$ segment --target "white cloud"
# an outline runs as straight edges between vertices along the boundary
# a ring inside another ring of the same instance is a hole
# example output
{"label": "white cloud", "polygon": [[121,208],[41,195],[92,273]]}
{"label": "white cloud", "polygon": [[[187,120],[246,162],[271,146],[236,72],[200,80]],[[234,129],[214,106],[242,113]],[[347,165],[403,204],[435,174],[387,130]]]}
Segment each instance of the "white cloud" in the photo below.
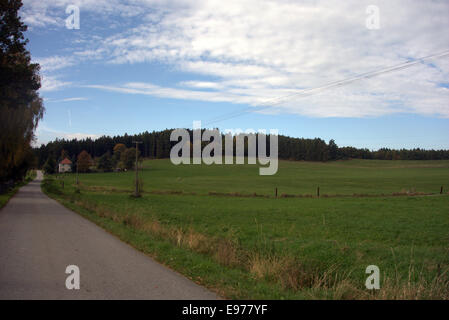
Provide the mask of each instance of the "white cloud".
{"label": "white cloud", "polygon": [[85,101],[89,100],[88,98],[84,97],[74,97],[72,98],[67,98],[60,100],[63,102],[78,101]]}
{"label": "white cloud", "polygon": [[244,103],[250,102],[250,99],[245,99],[245,97],[239,94],[235,94],[223,92],[204,91],[188,90],[165,87],[163,87],[149,83],[143,83],[139,82],[137,83],[129,83],[119,86],[91,85],[84,86],[91,88],[130,94],[138,94],[154,96],[165,98],[170,98],[192,100],[219,102]]}
{"label": "white cloud", "polygon": [[52,102],[50,103],[63,102],[80,101],[85,101],[89,100],[88,98],[84,97],[70,97],[72,98],[56,99],[45,99],[45,102]]}
{"label": "white cloud", "polygon": [[[443,0],[430,2],[419,1],[353,0],[344,2],[328,0],[302,1],[241,0],[175,1],[140,0],[120,2],[115,0],[77,1],[58,0],[35,6],[55,19],[52,9],[71,3],[79,4],[81,11],[89,11],[104,15],[115,15],[125,19],[139,16],[134,27],[101,40],[97,40],[75,54],[76,59],[88,59],[116,64],[130,63],[163,62],[190,75],[190,79],[166,88],[149,83],[133,83],[131,78],[126,84],[112,86],[92,85],[92,88],[128,93],[183,99],[245,103],[255,106],[275,97],[281,97],[305,88],[311,88],[366,72],[386,67],[448,49],[449,27],[449,2]],[[442,59],[390,74],[352,84],[341,88],[324,91],[315,96],[290,98],[269,112],[286,112],[318,117],[362,117],[404,112],[435,116],[449,117],[449,91],[440,84],[448,84],[449,68],[448,59]],[[380,8],[380,30],[368,30],[365,26],[367,6],[375,4]]]}
{"label": "white cloud", "polygon": [[72,84],[71,83],[71,82],[60,80],[55,76],[50,76],[42,75],[41,86],[40,91],[42,92],[46,92],[59,90]]}
{"label": "white cloud", "polygon": [[39,63],[41,72],[49,72],[54,71],[72,66],[76,63],[72,57],[58,56],[50,56],[48,57],[41,57],[35,58],[33,62],[35,63]]}
{"label": "white cloud", "polygon": [[181,86],[192,87],[190,88],[209,89],[219,89],[223,87],[222,85],[216,82],[202,81],[184,81],[180,83]]}
{"label": "white cloud", "polygon": [[37,147],[43,144],[47,144],[47,143],[56,139],[67,139],[65,140],[78,139],[78,140],[87,138],[96,139],[102,135],[96,134],[87,133],[69,132],[55,130],[46,126],[46,125],[41,122],[36,130],[36,140],[32,145]]}
{"label": "white cloud", "polygon": [[145,14],[146,0],[125,1],[117,0],[42,0],[38,1],[34,0],[23,0],[23,6],[20,14],[26,24],[32,27],[46,27],[50,26],[54,27],[65,28],[65,20],[68,16],[64,10],[70,5],[74,5],[80,8],[80,13],[93,12],[97,14],[98,18],[112,16],[121,16],[126,18],[130,18],[135,16]]}
{"label": "white cloud", "polygon": [[47,57],[40,57],[33,59],[33,63],[39,63],[40,67],[41,82],[41,86],[40,91],[45,92],[56,91],[68,87],[73,83],[59,79],[65,75],[59,72],[63,69],[70,67],[76,64],[75,60],[71,57],[59,56],[49,56]]}

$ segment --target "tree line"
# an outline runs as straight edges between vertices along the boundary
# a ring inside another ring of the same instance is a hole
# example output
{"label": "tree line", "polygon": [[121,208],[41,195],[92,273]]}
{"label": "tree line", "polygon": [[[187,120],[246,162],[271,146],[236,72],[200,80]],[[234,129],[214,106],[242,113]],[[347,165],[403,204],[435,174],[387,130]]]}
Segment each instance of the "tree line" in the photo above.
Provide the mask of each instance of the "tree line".
{"label": "tree line", "polygon": [[58,173],[58,163],[66,159],[70,160],[70,171],[83,173],[95,171],[96,172],[109,172],[115,170],[128,170],[134,168],[136,157],[140,158],[140,151],[132,147],[128,149],[123,143],[118,143],[113,148],[113,153],[108,151],[99,157],[92,158],[89,152],[83,150],[76,156],[70,156],[69,152],[65,149],[62,149],[59,157],[57,157],[50,155],[42,166],[45,173],[49,174]]}
{"label": "tree line", "polygon": [[[177,142],[170,141],[171,129],[160,131],[146,132],[134,135],[103,136],[97,139],[88,138],[79,140],[75,139],[70,140],[62,139],[57,139],[34,149],[38,166],[42,167],[49,158],[58,161],[62,160],[61,154],[64,150],[67,157],[74,163],[81,152],[85,151],[103,167],[112,168],[109,164],[111,161],[112,167],[131,168],[135,157],[135,150],[132,141],[143,141],[138,146],[138,153],[145,158],[169,158],[171,149]],[[296,138],[279,135],[278,140],[278,159],[302,161],[326,161],[355,158],[360,159],[399,160],[436,160],[449,159],[449,150],[402,149],[398,150],[385,148],[373,151],[351,147],[338,147],[334,140],[327,142],[319,138],[312,139]],[[122,152],[117,155],[116,145],[121,145]],[[269,150],[269,139],[267,139],[267,150]],[[189,129],[191,140],[193,135]],[[247,144],[245,144],[245,154],[247,150]],[[203,145],[209,143],[203,141]],[[222,147],[224,153],[224,141]]]}

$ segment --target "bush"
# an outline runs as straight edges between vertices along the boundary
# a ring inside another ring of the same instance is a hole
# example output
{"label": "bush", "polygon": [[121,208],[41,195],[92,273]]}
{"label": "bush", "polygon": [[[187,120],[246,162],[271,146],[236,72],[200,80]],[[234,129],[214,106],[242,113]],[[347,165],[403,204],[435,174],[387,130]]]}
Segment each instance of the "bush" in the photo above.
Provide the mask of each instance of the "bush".
{"label": "bush", "polygon": [[97,168],[102,171],[104,172],[108,172],[112,171],[113,168],[111,156],[110,155],[108,151],[107,153],[103,154],[98,160]]}
{"label": "bush", "polygon": [[56,173],[56,164],[55,160],[51,157],[49,157],[45,163],[43,167],[43,169],[44,173],[48,174],[52,174]]}

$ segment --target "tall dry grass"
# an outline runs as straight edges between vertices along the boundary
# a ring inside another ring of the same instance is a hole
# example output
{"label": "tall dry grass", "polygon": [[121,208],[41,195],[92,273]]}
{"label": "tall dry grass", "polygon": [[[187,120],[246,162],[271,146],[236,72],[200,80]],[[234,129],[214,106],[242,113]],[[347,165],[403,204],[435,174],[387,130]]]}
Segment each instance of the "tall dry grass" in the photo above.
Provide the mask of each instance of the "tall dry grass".
{"label": "tall dry grass", "polygon": [[286,290],[305,290],[311,299],[377,299],[386,300],[445,299],[449,300],[449,270],[440,271],[437,276],[430,280],[425,277],[423,271],[418,272],[411,261],[407,277],[403,278],[397,273],[392,276],[383,275],[380,290],[367,290],[362,283],[356,283],[350,277],[351,272],[344,272],[336,264],[326,269],[304,265],[297,257],[281,254],[272,250],[267,250],[267,241],[261,234],[261,246],[253,251],[241,249],[236,242],[229,239],[216,238],[195,231],[192,227],[186,228],[173,227],[161,224],[156,218],[149,219],[138,213],[121,214],[107,208],[85,200],[71,200],[74,204],[96,213],[103,218],[107,218],[131,228],[145,232],[157,237],[168,240],[177,246],[186,248],[195,252],[208,255],[224,266],[241,268],[247,270],[254,278],[279,284]]}

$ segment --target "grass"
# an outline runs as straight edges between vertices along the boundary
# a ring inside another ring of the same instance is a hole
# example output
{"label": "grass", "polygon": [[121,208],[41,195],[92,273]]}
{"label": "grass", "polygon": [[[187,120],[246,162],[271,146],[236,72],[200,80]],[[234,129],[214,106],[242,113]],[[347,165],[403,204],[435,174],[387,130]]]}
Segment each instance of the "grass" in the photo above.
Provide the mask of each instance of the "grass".
{"label": "grass", "polygon": [[24,180],[15,184],[16,185],[7,192],[2,194],[0,194],[0,209],[4,207],[7,203],[17,192],[20,188],[21,187],[25,185],[31,181],[36,177],[36,172],[35,170],[32,170],[28,171]]}
{"label": "grass", "polygon": [[[273,177],[260,177],[255,166],[174,166],[167,160],[144,161],[143,177],[145,194],[140,198],[131,198],[133,172],[80,175],[80,193],[75,192],[74,175],[51,177],[43,184],[44,191],[139,249],[228,298],[258,299],[372,299],[448,299],[449,239],[448,194],[439,195],[440,186],[447,190],[448,161],[382,161],[356,160],[325,163],[314,163],[281,161],[278,174]],[[381,289],[374,293],[365,289],[365,268],[372,264],[379,266],[381,273]],[[290,195],[311,194],[317,185],[329,195],[347,195],[347,197],[292,197],[274,198],[273,191],[275,187]],[[392,197],[393,193],[405,194],[434,193],[430,196],[410,196]],[[254,197],[254,192],[265,197]],[[64,180],[64,189],[58,180]],[[364,194],[372,197],[352,196]]]}
{"label": "grass", "polygon": [[[273,196],[277,186],[279,194],[308,194],[315,195],[317,187],[320,187],[320,193],[329,195],[338,194],[346,195],[359,194],[368,194],[372,195],[405,191],[412,191],[428,193],[440,193],[440,187],[444,186],[445,192],[449,191],[448,177],[449,161],[403,161],[361,160],[339,161],[325,163],[317,162],[306,162],[280,161],[278,173],[272,176],[258,176],[258,166],[254,165],[182,165],[176,166],[166,159],[147,161],[143,162],[143,172],[144,190],[149,191],[161,191],[166,190],[202,194],[213,192],[268,195]],[[82,184],[87,187],[104,188],[109,191],[131,191],[133,187],[134,172],[125,172],[121,173],[98,173],[83,175]]]}

